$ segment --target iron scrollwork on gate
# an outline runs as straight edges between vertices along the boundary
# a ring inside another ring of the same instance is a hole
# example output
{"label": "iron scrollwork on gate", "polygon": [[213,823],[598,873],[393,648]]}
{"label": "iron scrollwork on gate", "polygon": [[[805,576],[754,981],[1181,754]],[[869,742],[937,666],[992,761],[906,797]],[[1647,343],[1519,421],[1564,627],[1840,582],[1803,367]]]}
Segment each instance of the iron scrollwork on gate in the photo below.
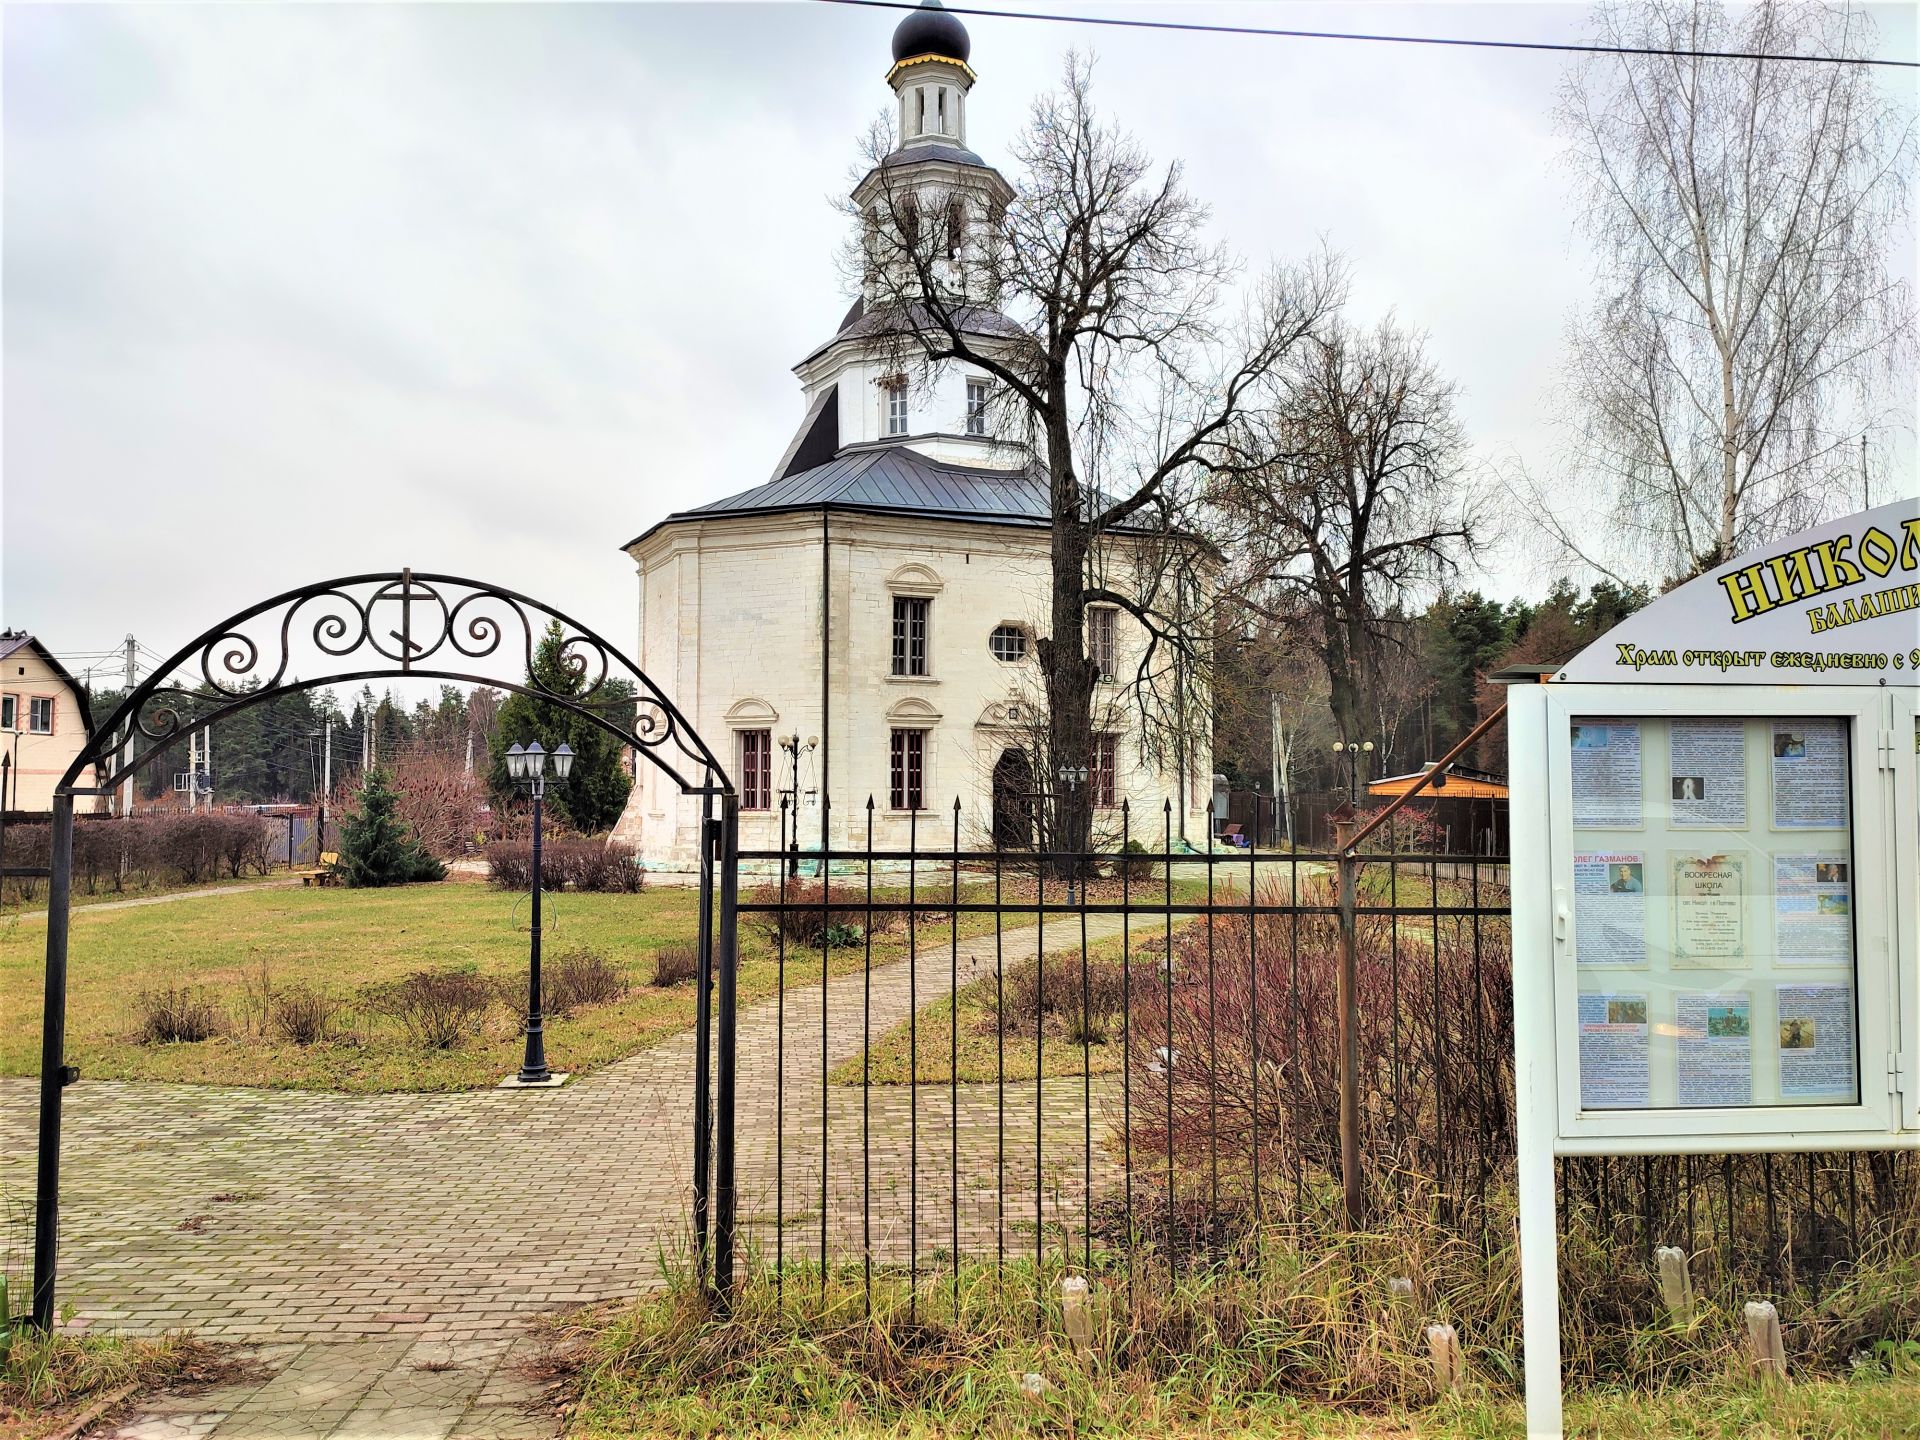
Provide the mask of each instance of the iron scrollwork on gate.
{"label": "iron scrollwork on gate", "polygon": [[[241,612],[180,648],[103,721],[61,781],[63,791],[86,794],[80,778],[97,765],[100,791],[110,789],[173,740],[282,693],[321,685],[400,676],[491,685],[563,707],[585,717],[643,755],[687,793],[726,793],[731,789],[724,767],[671,700],[620,650],[571,617],[508,589],[450,575],[404,571],[350,576],[288,591]],[[559,688],[538,677],[533,661],[549,626],[558,624],[565,685]],[[130,733],[149,742],[136,759],[121,747]]]}

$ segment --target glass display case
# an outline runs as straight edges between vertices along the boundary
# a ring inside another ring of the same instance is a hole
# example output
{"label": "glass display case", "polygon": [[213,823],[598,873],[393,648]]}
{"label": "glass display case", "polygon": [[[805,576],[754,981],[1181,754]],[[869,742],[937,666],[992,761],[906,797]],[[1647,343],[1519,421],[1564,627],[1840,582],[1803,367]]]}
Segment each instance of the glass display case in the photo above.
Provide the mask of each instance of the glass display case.
{"label": "glass display case", "polygon": [[1904,990],[1889,964],[1897,930],[1889,824],[1895,804],[1887,736],[1893,700],[1885,691],[1704,689],[1650,686],[1551,686],[1547,704],[1556,1056],[1562,1129],[1578,1149],[1607,1150],[1611,1139],[1650,1135],[1658,1148],[1753,1148],[1810,1128],[1867,1131],[1897,1125],[1899,1009]]}

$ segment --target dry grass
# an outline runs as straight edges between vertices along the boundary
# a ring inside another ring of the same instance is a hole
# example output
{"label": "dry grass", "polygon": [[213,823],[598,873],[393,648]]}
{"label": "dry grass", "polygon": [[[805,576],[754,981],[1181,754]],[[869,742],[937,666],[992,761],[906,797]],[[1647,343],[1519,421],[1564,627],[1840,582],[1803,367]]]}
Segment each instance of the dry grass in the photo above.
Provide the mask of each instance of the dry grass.
{"label": "dry grass", "polygon": [[163,1389],[198,1389],[235,1381],[247,1372],[226,1351],[182,1333],[154,1339],[130,1339],[109,1335],[70,1335],[59,1332],[45,1339],[30,1331],[19,1331],[0,1365],[0,1440],[34,1440],[66,1430],[89,1407],[124,1390],[125,1394],[107,1413],[132,1403],[140,1395]]}
{"label": "dry grass", "polygon": [[[879,1272],[869,1302],[857,1269],[792,1268],[778,1296],[766,1268],[753,1268],[729,1320],[716,1318],[681,1274],[666,1294],[580,1320],[574,1331],[575,1435],[732,1436],[1296,1435],[1506,1437],[1519,1421],[1517,1254],[1509,1244],[1489,1254],[1416,1214],[1383,1232],[1343,1234],[1331,1205],[1296,1239],[1274,1232],[1209,1264],[1176,1273],[1139,1257],[1130,1278],[1123,1257],[1097,1252],[1092,1275],[1093,1345],[1083,1355],[1066,1341],[1059,1295],[1066,1262],[968,1268],[910,1287],[900,1272]],[[1746,1381],[1736,1307],[1728,1297],[1706,1297],[1693,1324],[1672,1326],[1660,1317],[1651,1277],[1603,1244],[1570,1235],[1565,1266],[1571,1433],[1615,1437],[1693,1436],[1703,1440],[1768,1435],[1885,1440],[1920,1425],[1920,1260],[1911,1248],[1883,1247],[1817,1299],[1803,1290],[1780,1295],[1795,1387],[1775,1394]],[[1463,1341],[1469,1373],[1459,1394],[1436,1395],[1423,1330],[1436,1319],[1454,1324]],[[1389,1279],[1412,1279],[1414,1305],[1402,1311],[1387,1301]],[[1029,1373],[1046,1382],[1037,1402],[1020,1385]]]}

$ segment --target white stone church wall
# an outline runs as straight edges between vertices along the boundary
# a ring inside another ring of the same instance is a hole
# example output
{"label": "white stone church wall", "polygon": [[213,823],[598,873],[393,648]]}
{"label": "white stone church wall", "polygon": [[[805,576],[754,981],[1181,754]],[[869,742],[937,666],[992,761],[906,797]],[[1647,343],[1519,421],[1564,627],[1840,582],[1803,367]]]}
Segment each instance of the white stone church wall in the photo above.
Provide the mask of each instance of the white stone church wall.
{"label": "white stone church wall", "polygon": [[[1010,698],[1029,706],[1040,693],[1036,656],[1011,666],[992,657],[987,638],[1000,623],[1024,625],[1030,637],[1045,627],[1047,576],[1046,536],[1041,530],[836,512],[830,517],[831,725],[826,765],[836,846],[866,841],[868,796],[874,800],[872,839],[881,848],[951,845],[955,799],[960,803],[962,848],[991,844],[991,773],[1004,748],[1022,743],[1023,730],[1006,726],[1002,708]],[[635,549],[642,576],[641,664],[668,692],[738,779],[738,731],[750,727],[808,739],[823,736],[820,684],[821,520],[817,511],[781,516],[736,516],[674,524]],[[652,866],[690,869],[695,865],[698,806],[645,764],[616,836],[637,845]],[[1162,834],[1162,801],[1183,799],[1171,769],[1143,763],[1137,735],[1122,729],[1116,795],[1133,805],[1133,834],[1156,846]],[[925,594],[931,599],[930,677],[891,676],[892,599],[896,593]],[[925,810],[912,816],[889,805],[891,731],[897,727],[926,729]],[[797,812],[803,848],[819,844],[822,753],[815,749],[801,755]],[[773,810],[742,812],[741,848],[774,849],[781,839],[777,795]],[[1141,644],[1138,629],[1120,617],[1121,674]],[[791,785],[790,761],[775,753],[775,791]],[[1205,823],[1190,806],[1187,834],[1199,842]],[[1209,760],[1200,737],[1195,769],[1205,780]],[[1118,816],[1109,815],[1100,829],[1117,835]]]}

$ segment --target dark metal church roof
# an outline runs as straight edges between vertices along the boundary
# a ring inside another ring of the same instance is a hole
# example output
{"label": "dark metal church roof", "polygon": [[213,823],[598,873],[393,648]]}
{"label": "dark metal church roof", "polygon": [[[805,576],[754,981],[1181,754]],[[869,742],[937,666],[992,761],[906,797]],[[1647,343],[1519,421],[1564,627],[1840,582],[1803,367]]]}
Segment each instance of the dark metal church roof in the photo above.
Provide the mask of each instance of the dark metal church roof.
{"label": "dark metal church roof", "polygon": [[[720,500],[668,515],[622,548],[631,548],[666,526],[691,520],[821,509],[866,513],[916,515],[928,518],[986,524],[1046,528],[1051,524],[1049,484],[1041,468],[995,469],[938,461],[901,444],[853,450],[825,463]],[[1115,533],[1149,533],[1151,526],[1115,525]],[[1112,503],[1104,493],[1098,501]]]}
{"label": "dark metal church roof", "polygon": [[701,518],[825,508],[878,513],[900,513],[981,523],[1047,526],[1051,499],[1044,475],[1036,469],[993,469],[937,461],[903,445],[850,451],[824,464],[731,496],[669,515],[628,544],[637,544],[668,524]]}
{"label": "dark metal church roof", "polygon": [[[814,349],[795,368],[806,365],[834,346],[849,341],[867,339],[892,333],[907,334],[915,330],[939,335],[940,327],[927,307],[916,302],[911,304],[904,315],[899,309],[867,310],[863,301],[856,301],[834,336]],[[1028,333],[1014,320],[991,307],[976,305],[957,305],[950,308],[946,316],[963,334],[1014,340],[1028,338]]]}

